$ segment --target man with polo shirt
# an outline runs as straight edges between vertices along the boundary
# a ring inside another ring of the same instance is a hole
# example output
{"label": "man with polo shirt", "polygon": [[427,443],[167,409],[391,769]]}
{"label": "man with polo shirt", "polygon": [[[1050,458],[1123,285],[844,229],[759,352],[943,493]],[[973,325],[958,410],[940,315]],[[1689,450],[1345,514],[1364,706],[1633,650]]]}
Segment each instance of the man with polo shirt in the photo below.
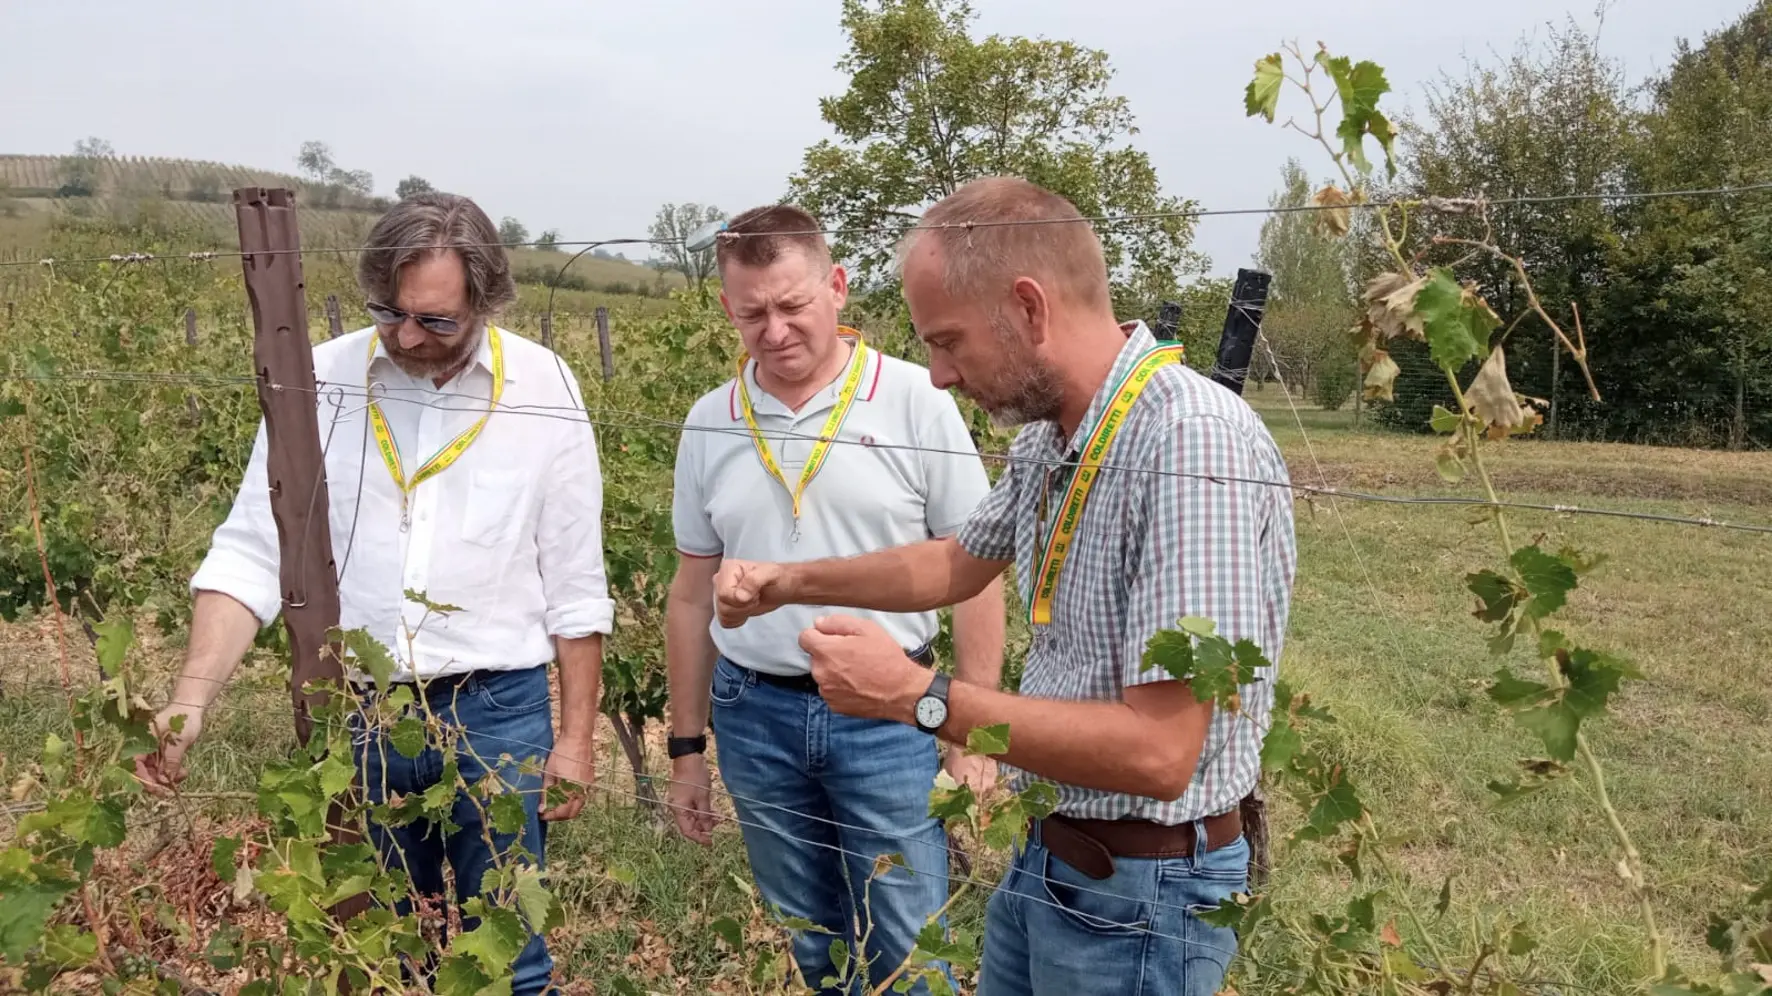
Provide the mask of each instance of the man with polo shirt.
{"label": "man with polo shirt", "polygon": [[1115,321],[1100,243],[1071,203],[1024,180],[991,177],[968,184],[933,207],[902,249],[904,293],[937,385],[959,387],[1001,422],[1024,425],[998,484],[958,535],[848,559],[764,565],[727,560],[716,583],[722,623],[750,626],[776,606],[801,603],[916,612],[967,598],[1014,562],[1034,633],[1018,695],[958,680],[944,686],[899,660],[890,638],[864,617],[824,616],[802,635],[821,693],[836,713],[938,727],[939,737],[962,744],[972,728],[1007,723],[1017,788],[1036,778],[1056,784],[1058,813],[1037,823],[989,905],[978,996],[1207,995],[1217,991],[1236,945],[1234,931],[1208,925],[1192,913],[1245,888],[1248,851],[1237,813],[1259,774],[1259,749],[1273,699],[1271,670],[1241,690],[1242,715],[1220,712],[1162,671],[1142,666],[1150,637],[1189,616],[1210,618],[1224,637],[1254,641],[1273,663],[1280,658],[1296,558],[1287,468],[1260,418],[1237,396],[1192,371],[1143,327]]}
{"label": "man with polo shirt", "polygon": [[[758,889],[769,904],[831,932],[802,932],[793,943],[800,974],[817,991],[836,970],[829,953],[834,936],[866,958],[866,975],[876,986],[906,961],[918,932],[948,899],[946,836],[926,803],[939,767],[938,746],[931,730],[831,713],[820,696],[797,638],[815,614],[797,609],[734,628],[714,626],[714,581],[723,557],[791,561],[854,554],[956,533],[990,487],[955,400],[931,385],[926,369],[877,352],[836,321],[848,288],[810,214],[787,205],[756,208],[733,219],[716,247],[724,305],[746,348],[733,380],[703,396],[690,411],[677,455],[673,506],[679,561],[667,615],[673,781],[669,797],[683,835],[706,844],[714,821],[704,732],[712,725],[722,779],[734,801]],[[1004,628],[1001,586],[987,583],[954,608],[955,675],[982,688],[998,685]],[[938,621],[933,611],[868,615],[905,665],[928,677]],[[952,751],[946,766],[955,777],[982,788],[995,779],[993,763]],[[908,865],[873,879],[875,858],[897,853]],[[854,928],[859,917],[868,939],[862,952]]]}

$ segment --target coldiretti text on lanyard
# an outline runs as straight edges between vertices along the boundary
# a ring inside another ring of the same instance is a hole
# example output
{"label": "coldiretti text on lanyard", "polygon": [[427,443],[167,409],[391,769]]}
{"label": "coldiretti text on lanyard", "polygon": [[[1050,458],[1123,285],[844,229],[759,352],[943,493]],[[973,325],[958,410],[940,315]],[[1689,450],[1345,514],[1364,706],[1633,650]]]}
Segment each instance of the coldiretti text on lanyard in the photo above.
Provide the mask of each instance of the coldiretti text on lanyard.
{"label": "coldiretti text on lanyard", "polygon": [[853,355],[838,396],[801,471],[797,483],[790,485],[758,425],[744,375],[749,354],[741,354],[738,359],[736,384],[739,403],[756,451],[763,466],[789,493],[794,521],[793,540],[799,539],[799,523],[804,493],[825,462],[830,449],[854,403],[867,362],[868,350],[859,332],[842,326],[839,333],[855,340]]}
{"label": "coldiretti text on lanyard", "polygon": [[1058,512],[1045,536],[1029,602],[1029,619],[1032,624],[1047,625],[1051,623],[1053,601],[1060,575],[1071,550],[1089,493],[1101,471],[1100,465],[1132,407],[1154,374],[1165,365],[1184,362],[1184,348],[1178,345],[1163,345],[1146,352],[1116,386],[1085,442]]}
{"label": "coldiretti text on lanyard", "polygon": [[[501,401],[504,384],[504,365],[500,330],[488,324],[486,333],[491,358],[492,392],[486,413],[427,460],[408,479],[404,473],[401,457],[385,418],[371,388],[368,412],[380,455],[401,495],[401,531],[408,529],[410,497],[418,485],[448,469],[473,443]],[[369,358],[373,360],[379,337],[370,336]]]}

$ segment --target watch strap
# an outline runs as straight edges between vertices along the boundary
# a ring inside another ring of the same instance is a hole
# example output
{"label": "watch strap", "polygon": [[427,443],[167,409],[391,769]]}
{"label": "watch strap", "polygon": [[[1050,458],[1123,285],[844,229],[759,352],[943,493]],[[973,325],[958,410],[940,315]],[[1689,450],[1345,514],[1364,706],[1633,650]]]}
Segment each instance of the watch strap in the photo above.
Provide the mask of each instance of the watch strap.
{"label": "watch strap", "polygon": [[705,753],[707,748],[707,738],[705,734],[691,737],[685,737],[671,736],[667,738],[667,752],[670,759],[674,760],[680,757]]}

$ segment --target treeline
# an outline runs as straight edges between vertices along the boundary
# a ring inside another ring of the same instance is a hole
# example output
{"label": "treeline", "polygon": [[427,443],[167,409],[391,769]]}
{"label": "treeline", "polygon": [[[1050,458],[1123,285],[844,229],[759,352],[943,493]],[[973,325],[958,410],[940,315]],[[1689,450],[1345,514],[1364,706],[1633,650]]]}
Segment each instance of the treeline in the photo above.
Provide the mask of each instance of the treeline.
{"label": "treeline", "polygon": [[[1484,210],[1415,212],[1409,223],[1443,239],[1421,264],[1448,264],[1472,252],[1451,240],[1480,238],[1492,228],[1495,243],[1521,259],[1544,306],[1567,330],[1584,329],[1599,402],[1574,364],[1554,358],[1549,329],[1527,311],[1527,295],[1510,262],[1479,254],[1462,267],[1502,317],[1510,376],[1519,392],[1542,400],[1547,429],[1559,437],[1738,449],[1772,447],[1772,225],[1772,191],[1643,199],[1633,193],[1746,187],[1772,181],[1772,0],[1761,0],[1735,22],[1695,43],[1680,42],[1663,73],[1646,81],[1630,80],[1590,34],[1571,24],[1522,45],[1511,57],[1444,78],[1430,88],[1423,112],[1404,123],[1401,172],[1384,196],[1411,198],[1553,198],[1531,203],[1493,204]],[[1326,317],[1300,314],[1323,305],[1321,265],[1299,251],[1299,223],[1285,222],[1264,229],[1262,262],[1276,273],[1270,328],[1308,324],[1321,331],[1291,349],[1308,367],[1341,369],[1352,361],[1335,347],[1363,278],[1385,261],[1361,258],[1359,235]],[[1394,401],[1375,405],[1374,417],[1396,427],[1426,432],[1433,405],[1451,405],[1450,393],[1417,344],[1401,343],[1391,354],[1401,369]],[[1295,203],[1307,197],[1303,178],[1290,174],[1279,201]],[[1611,198],[1555,200],[1599,193]]]}

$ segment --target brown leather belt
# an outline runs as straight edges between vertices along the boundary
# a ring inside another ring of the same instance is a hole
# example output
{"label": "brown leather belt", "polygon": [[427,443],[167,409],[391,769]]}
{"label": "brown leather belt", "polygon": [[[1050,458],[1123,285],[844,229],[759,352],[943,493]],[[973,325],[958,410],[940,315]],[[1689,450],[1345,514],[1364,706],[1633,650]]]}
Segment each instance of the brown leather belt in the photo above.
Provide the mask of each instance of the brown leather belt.
{"label": "brown leather belt", "polygon": [[[1164,858],[1193,856],[1196,848],[1195,824],[1191,822],[1171,826],[1140,820],[1104,820],[1075,818],[1054,814],[1039,821],[1039,839],[1051,853],[1092,879],[1103,880],[1114,874],[1114,858]],[[1203,820],[1206,838],[1204,851],[1213,851],[1234,841],[1243,833],[1240,809],[1233,809]]]}

